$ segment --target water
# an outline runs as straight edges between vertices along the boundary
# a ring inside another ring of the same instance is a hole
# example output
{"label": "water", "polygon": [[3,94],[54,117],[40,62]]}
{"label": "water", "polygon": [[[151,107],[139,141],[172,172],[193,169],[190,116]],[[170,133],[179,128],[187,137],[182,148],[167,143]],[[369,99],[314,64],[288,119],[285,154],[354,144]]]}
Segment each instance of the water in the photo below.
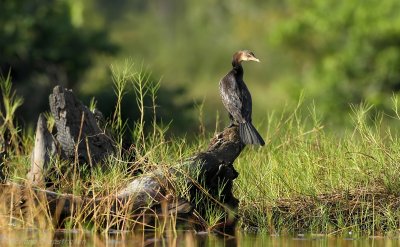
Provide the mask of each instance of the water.
{"label": "water", "polygon": [[400,246],[400,240],[397,238],[373,237],[365,238],[344,238],[321,235],[307,236],[300,235],[293,237],[273,236],[262,234],[247,234],[238,232],[235,237],[222,237],[214,234],[187,232],[178,232],[175,238],[174,232],[167,232],[161,237],[153,232],[144,233],[114,232],[107,234],[94,234],[89,232],[71,231],[61,231],[25,230],[8,229],[0,231],[0,246],[38,246],[42,247],[51,246],[147,246],[213,246],[242,246],[246,247],[259,246],[278,246],[287,247],[324,246],[331,247],[335,246],[384,247]]}

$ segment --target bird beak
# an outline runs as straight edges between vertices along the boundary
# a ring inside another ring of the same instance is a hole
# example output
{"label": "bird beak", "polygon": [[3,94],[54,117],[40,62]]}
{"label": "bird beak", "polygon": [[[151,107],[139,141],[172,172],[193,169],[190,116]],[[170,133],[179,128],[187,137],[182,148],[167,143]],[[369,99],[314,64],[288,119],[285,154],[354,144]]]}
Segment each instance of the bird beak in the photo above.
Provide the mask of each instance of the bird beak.
{"label": "bird beak", "polygon": [[254,57],[249,58],[250,61],[260,62],[260,60]]}

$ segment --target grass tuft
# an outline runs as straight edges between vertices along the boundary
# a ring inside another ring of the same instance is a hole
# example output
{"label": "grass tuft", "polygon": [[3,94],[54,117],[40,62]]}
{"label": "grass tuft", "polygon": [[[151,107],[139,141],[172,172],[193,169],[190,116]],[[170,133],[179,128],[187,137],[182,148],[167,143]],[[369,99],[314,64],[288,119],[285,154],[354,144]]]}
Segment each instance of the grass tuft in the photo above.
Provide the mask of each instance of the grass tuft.
{"label": "grass tuft", "polygon": [[[255,229],[273,234],[294,233],[310,233],[368,235],[395,234],[400,227],[399,195],[400,191],[400,157],[399,126],[400,116],[398,98],[393,97],[393,113],[376,112],[372,105],[363,104],[352,107],[353,126],[340,132],[335,128],[325,126],[321,117],[317,115],[317,106],[312,105],[304,112],[303,95],[295,108],[286,107],[285,111],[269,113],[264,124],[256,125],[267,141],[267,145],[263,148],[247,147],[234,164],[239,173],[234,185],[234,194],[240,199],[239,216],[242,229]],[[119,208],[117,217],[111,217],[113,201],[109,195],[114,195],[134,179],[144,177],[156,170],[168,175],[168,193],[184,198],[189,198],[188,179],[196,179],[200,174],[187,167],[187,158],[205,148],[208,139],[205,133],[210,133],[204,127],[202,114],[199,115],[200,137],[190,142],[183,138],[167,138],[168,127],[163,127],[157,124],[157,93],[161,82],[151,80],[150,73],[128,60],[121,65],[111,66],[114,89],[117,99],[114,113],[103,128],[113,134],[117,146],[117,153],[104,161],[103,169],[92,168],[88,165],[76,171],[76,167],[53,156],[51,162],[52,169],[45,175],[55,181],[51,188],[58,194],[67,193],[90,200],[73,206],[76,213],[63,222],[64,227],[78,229],[89,229],[93,231],[108,231],[117,224],[123,229],[131,229],[138,225],[153,230],[155,235],[177,230],[175,226],[178,219],[171,217],[167,220],[165,206],[161,206],[162,215],[156,215],[155,227],[147,224],[144,216],[156,213],[146,205],[142,214],[136,215],[127,208]],[[2,143],[2,164],[8,181],[23,183],[30,166],[30,153],[33,145],[32,134],[21,131],[13,116],[23,100],[12,91],[10,75],[0,79],[0,86],[3,99],[0,109],[0,135]],[[46,213],[48,205],[43,205],[34,201],[40,194],[29,192],[22,193],[12,186],[2,190],[0,226],[47,228],[53,229],[54,219]],[[220,206],[204,192],[194,203],[204,203],[207,218],[202,223],[209,229],[216,227],[221,219],[226,217]],[[128,90],[135,91],[137,106],[141,113],[134,126],[128,126],[127,121],[121,118],[121,103]],[[21,197],[33,205],[24,215],[13,207]],[[54,127],[54,119],[47,114],[49,130]],[[178,178],[171,170],[179,171],[187,176]],[[124,146],[128,135],[132,144],[129,148]],[[95,112],[96,103],[93,99],[90,109]],[[96,206],[92,208],[85,206],[95,202]],[[144,99],[151,98],[150,105]],[[151,112],[151,118],[144,115]],[[152,119],[149,124],[144,119]],[[221,181],[221,191],[225,184]],[[198,110],[202,113],[202,104]],[[220,128],[217,122],[216,129]]]}

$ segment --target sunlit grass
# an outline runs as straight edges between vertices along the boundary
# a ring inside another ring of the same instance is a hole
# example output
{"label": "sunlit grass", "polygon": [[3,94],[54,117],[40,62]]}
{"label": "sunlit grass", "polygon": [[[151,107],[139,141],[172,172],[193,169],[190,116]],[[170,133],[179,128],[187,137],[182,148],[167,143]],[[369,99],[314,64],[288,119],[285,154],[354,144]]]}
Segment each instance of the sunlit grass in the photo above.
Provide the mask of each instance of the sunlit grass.
{"label": "sunlit grass", "polygon": [[[398,128],[386,127],[382,113],[373,120],[369,117],[373,107],[367,105],[353,106],[353,128],[339,134],[325,129],[313,110],[308,113],[300,112],[296,109],[278,116],[274,115],[269,117],[267,144],[265,148],[249,148],[239,158],[235,166],[240,174],[236,182],[236,192],[241,202],[239,211],[245,228],[253,226],[272,233],[278,233],[282,231],[335,233],[342,231],[350,231],[373,235],[397,230],[400,210],[391,204],[399,202],[388,197],[397,195],[400,189],[399,164],[399,153]],[[394,99],[394,110],[391,114],[395,121],[399,121],[397,105],[397,99]],[[289,205],[294,212],[279,211]],[[356,203],[350,201],[354,195],[360,200]],[[342,205],[347,198],[348,205]]]}
{"label": "sunlit grass", "polygon": [[[240,201],[238,214],[241,228],[250,230],[255,229],[273,234],[291,233],[360,234],[374,235],[395,234],[399,227],[400,211],[397,207],[400,203],[396,198],[400,190],[399,164],[400,148],[396,123],[400,122],[399,101],[393,97],[393,111],[388,113],[376,113],[371,105],[352,106],[353,126],[340,133],[325,126],[318,114],[318,106],[305,107],[302,96],[296,107],[288,107],[283,111],[260,116],[263,121],[254,123],[266,140],[266,147],[246,147],[234,164],[240,175],[235,181],[234,192]],[[118,217],[110,217],[112,201],[109,195],[114,195],[134,179],[144,177],[156,171],[162,174],[168,174],[168,193],[188,199],[189,195],[188,178],[196,179],[199,174],[187,167],[187,159],[206,148],[210,136],[221,127],[218,121],[212,130],[208,130],[203,123],[203,105],[198,106],[200,136],[189,142],[186,138],[167,138],[168,126],[159,126],[156,121],[157,93],[160,83],[150,81],[149,73],[127,62],[112,68],[114,89],[117,99],[114,115],[106,122],[105,127],[114,135],[118,151],[103,162],[102,168],[91,168],[85,165],[76,170],[74,165],[54,157],[51,161],[51,170],[43,172],[54,182],[51,189],[58,193],[67,193],[88,199],[75,209],[77,213],[62,224],[65,228],[109,232],[116,224],[128,230],[138,226],[152,230],[159,235],[170,231],[175,232],[177,219],[172,216],[156,215],[155,225],[149,226],[126,208],[119,210]],[[21,131],[13,120],[13,113],[23,100],[12,94],[10,78],[2,79],[3,100],[8,107],[2,107],[1,137],[13,138],[7,147],[3,162],[4,170],[9,181],[23,184],[30,165],[30,153],[33,143],[31,134]],[[9,193],[3,191],[4,202],[0,205],[1,217],[1,226],[11,226],[53,229],[52,217],[46,213],[47,205],[35,204],[30,210],[27,218],[10,208]],[[128,87],[135,91],[141,115],[135,126],[128,126],[126,121],[121,118],[121,101]],[[212,230],[226,214],[205,191],[193,203],[204,204],[206,229]],[[130,136],[133,144],[128,152],[123,149],[124,135]],[[152,108],[153,122],[144,122],[145,108]],[[54,119],[47,113],[49,130],[54,124]],[[144,96],[150,96],[152,105],[144,105]],[[18,201],[18,193],[12,193],[12,202]],[[87,208],[86,204],[97,202],[95,208]],[[27,193],[32,200],[39,196],[34,193]],[[171,168],[184,176],[178,176],[170,172]],[[93,100],[90,107],[93,111],[97,103]],[[146,213],[154,213],[150,207],[145,208]]]}

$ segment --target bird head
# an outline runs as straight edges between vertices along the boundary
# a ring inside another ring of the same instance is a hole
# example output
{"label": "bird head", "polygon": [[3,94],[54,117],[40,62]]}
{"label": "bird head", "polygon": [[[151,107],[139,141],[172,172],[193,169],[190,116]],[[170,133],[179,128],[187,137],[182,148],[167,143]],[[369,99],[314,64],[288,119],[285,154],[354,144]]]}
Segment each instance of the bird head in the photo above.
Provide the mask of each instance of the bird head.
{"label": "bird head", "polygon": [[238,63],[241,63],[243,61],[253,61],[260,62],[260,60],[255,57],[254,53],[248,50],[243,50],[236,52],[233,56],[233,60]]}

